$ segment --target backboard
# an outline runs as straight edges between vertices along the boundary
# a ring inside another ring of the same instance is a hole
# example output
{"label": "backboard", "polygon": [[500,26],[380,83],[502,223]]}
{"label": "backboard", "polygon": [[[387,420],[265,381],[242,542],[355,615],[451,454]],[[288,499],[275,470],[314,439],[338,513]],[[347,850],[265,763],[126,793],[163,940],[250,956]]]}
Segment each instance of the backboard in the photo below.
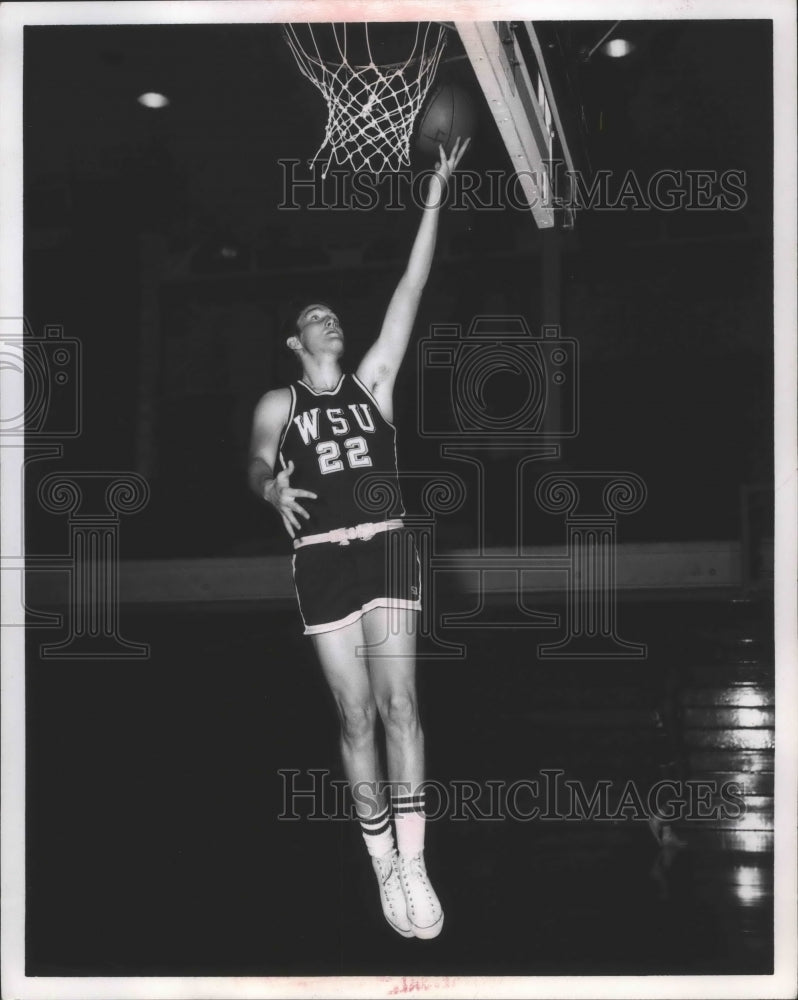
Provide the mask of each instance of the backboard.
{"label": "backboard", "polygon": [[565,116],[559,106],[553,78],[546,61],[540,27],[530,21],[496,22],[474,22],[456,21],[455,26],[504,143],[523,192],[539,228],[548,229],[555,227],[555,206],[558,200],[567,202],[567,192],[556,191],[557,183],[552,165],[558,162],[563,165],[566,184],[576,169],[573,151],[566,136]]}

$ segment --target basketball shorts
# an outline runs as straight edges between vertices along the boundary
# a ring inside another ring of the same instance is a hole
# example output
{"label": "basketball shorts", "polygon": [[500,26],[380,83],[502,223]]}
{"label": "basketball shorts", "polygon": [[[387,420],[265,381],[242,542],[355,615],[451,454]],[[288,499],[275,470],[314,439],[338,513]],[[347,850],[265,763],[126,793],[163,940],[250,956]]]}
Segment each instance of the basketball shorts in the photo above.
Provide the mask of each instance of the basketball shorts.
{"label": "basketball shorts", "polygon": [[304,635],[311,635],[334,630],[358,620],[367,611],[377,607],[421,610],[421,575],[419,559],[413,533],[405,527],[378,533],[368,540],[355,539],[344,545],[333,542],[325,542],[299,547],[293,555],[294,582],[304,626]]}

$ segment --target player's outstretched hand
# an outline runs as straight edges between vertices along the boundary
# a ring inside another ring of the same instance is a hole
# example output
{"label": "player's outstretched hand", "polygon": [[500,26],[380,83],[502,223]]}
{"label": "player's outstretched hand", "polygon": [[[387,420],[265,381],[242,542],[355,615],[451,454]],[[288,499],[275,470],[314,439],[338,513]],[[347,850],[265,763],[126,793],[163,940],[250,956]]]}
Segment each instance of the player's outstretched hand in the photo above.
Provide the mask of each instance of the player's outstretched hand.
{"label": "player's outstretched hand", "polygon": [[310,514],[297,502],[296,497],[317,499],[317,494],[306,490],[290,487],[290,477],[294,471],[294,461],[289,461],[288,465],[269,483],[264,492],[264,499],[271,502],[281,516],[286,529],[291,537],[295,537],[295,529],[300,529],[300,524],[297,518],[298,514],[309,520]]}
{"label": "player's outstretched hand", "polygon": [[[466,138],[463,143],[459,135],[448,156],[443,146],[439,144],[440,159],[436,166],[433,181],[430,186],[429,204],[436,204],[442,199],[445,188],[451,175],[458,165],[470,143],[470,137]],[[435,191],[434,178],[438,179],[439,183]]]}

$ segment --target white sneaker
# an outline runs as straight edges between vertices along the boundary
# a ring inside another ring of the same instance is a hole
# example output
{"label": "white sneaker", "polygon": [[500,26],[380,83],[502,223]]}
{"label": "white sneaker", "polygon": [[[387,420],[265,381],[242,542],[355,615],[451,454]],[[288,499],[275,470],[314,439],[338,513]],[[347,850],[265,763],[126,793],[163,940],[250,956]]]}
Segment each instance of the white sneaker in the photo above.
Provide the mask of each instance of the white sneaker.
{"label": "white sneaker", "polygon": [[396,932],[405,937],[414,937],[414,931],[409,920],[399,872],[398,854],[395,849],[382,857],[372,857],[372,864],[378,880],[383,913],[387,921]]}
{"label": "white sneaker", "polygon": [[442,930],[444,915],[439,899],[431,885],[426,871],[423,852],[410,857],[399,856],[399,871],[406,904],[406,910],[414,935],[419,938],[427,939],[436,937]]}

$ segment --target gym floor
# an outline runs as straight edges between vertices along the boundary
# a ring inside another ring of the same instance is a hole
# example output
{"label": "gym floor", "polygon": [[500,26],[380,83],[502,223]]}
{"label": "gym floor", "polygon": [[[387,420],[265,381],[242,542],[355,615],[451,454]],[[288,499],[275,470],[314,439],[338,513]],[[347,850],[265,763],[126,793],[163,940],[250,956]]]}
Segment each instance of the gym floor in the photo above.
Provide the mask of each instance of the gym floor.
{"label": "gym floor", "polygon": [[622,601],[618,617],[623,637],[648,644],[646,661],[542,664],[534,655],[539,633],[504,629],[457,635],[468,645],[464,659],[420,661],[419,678],[430,777],[451,791],[460,782],[539,779],[543,769],[558,769],[590,788],[598,778],[647,789],[659,778],[736,778],[746,785],[746,811],[740,819],[685,819],[672,829],[685,846],[660,846],[643,819],[548,820],[453,818],[452,811],[428,823],[427,864],[446,909],[445,931],[434,941],[403,940],[384,923],[370,866],[356,823],[307,819],[311,804],[296,800],[297,821],[279,820],[290,769],[298,787],[308,788],[314,768],[339,781],[336,716],[293,606],[124,607],[121,633],[152,646],[144,661],[42,661],[37,649],[53,635],[31,629],[28,655],[27,974],[61,976],[568,975],[769,973],[773,962],[773,700],[772,603],[718,594],[694,601],[673,598]]}

